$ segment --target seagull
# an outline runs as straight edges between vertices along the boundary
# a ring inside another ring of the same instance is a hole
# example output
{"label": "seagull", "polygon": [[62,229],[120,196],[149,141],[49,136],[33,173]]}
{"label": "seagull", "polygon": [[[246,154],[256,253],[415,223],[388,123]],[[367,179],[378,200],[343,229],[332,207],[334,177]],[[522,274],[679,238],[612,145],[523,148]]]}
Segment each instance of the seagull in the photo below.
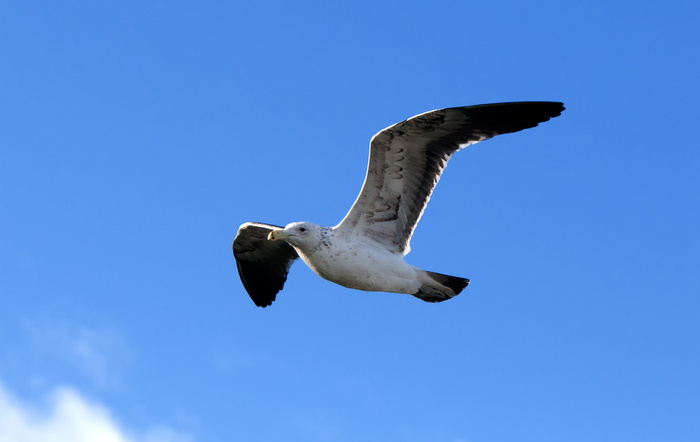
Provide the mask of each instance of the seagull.
{"label": "seagull", "polygon": [[259,308],[271,305],[286,281],[289,269],[298,257],[320,277],[345,287],[364,291],[408,294],[427,302],[441,302],[458,295],[469,283],[469,279],[427,271],[408,264],[403,257],[409,253],[411,236],[450,157],[458,150],[501,134],[510,133],[533,127],[560,115],[565,108],[560,102],[512,102],[440,109],[418,115],[384,129],[371,138],[368,164],[365,180],[358,197],[342,221],[334,227],[324,227],[308,222],[293,222],[284,227],[256,222],[246,222],[239,227],[232,246],[240,278],[251,299]]}

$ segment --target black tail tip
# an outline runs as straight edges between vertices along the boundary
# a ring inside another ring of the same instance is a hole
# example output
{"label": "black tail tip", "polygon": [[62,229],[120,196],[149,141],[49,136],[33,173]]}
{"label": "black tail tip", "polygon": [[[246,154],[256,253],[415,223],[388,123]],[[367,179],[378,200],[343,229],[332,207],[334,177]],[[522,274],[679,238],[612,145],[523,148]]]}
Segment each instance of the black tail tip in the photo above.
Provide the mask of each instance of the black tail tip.
{"label": "black tail tip", "polygon": [[469,285],[469,280],[466,278],[459,278],[455,276],[444,275],[440,273],[429,272],[425,272],[436,284],[427,282],[422,286],[418,292],[412,295],[427,302],[442,302],[459,295],[465,287]]}
{"label": "black tail tip", "polygon": [[440,284],[448,288],[454,292],[454,296],[458,295],[463,289],[467,287],[470,282],[470,280],[466,278],[457,277],[431,272],[426,272],[431,278]]}
{"label": "black tail tip", "polygon": [[451,280],[446,284],[444,284],[455,292],[455,295],[459,294],[465,288],[469,285],[470,281],[469,279],[463,278],[451,277]]}

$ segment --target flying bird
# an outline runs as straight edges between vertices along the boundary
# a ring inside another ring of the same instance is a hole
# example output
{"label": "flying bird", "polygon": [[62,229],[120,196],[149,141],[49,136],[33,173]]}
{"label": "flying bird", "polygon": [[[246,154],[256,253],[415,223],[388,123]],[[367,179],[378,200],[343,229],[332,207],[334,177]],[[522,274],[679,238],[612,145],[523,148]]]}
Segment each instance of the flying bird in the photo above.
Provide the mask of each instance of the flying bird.
{"label": "flying bird", "polygon": [[404,256],[409,253],[411,236],[450,157],[460,149],[495,136],[534,127],[559,115],[565,108],[560,102],[512,102],[440,109],[418,115],[382,130],[371,139],[368,164],[365,180],[357,199],[341,222],[333,227],[324,227],[308,222],[293,222],[285,227],[253,222],[241,224],[233,243],[233,251],[241,281],[254,303],[262,308],[270,305],[283,287],[292,263],[300,257],[318,276],[345,287],[359,290],[409,294],[428,302],[440,302],[458,295],[469,283],[469,279],[451,276],[419,269],[404,261]]}

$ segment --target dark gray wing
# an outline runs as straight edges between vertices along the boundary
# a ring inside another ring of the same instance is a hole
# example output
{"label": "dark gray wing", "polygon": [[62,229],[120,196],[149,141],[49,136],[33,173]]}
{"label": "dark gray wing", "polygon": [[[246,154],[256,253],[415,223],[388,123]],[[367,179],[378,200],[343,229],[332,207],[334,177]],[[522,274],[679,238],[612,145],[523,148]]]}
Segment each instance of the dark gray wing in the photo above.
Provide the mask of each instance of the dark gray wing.
{"label": "dark gray wing", "polygon": [[561,114],[564,109],[562,102],[515,102],[442,109],[424,113],[389,127],[376,134],[371,140],[368,166],[365,181],[357,199],[346,216],[336,228],[370,238],[386,247],[391,252],[406,255],[410,249],[409,242],[414,229],[422,214],[433,190],[451,155],[459,149],[504,133],[510,133],[533,127]]}
{"label": "dark gray wing", "polygon": [[266,307],[274,301],[278,292],[283,288],[290,267],[298,255],[295,249],[284,241],[273,241],[267,240],[268,233],[274,229],[279,229],[283,227],[258,223],[246,223],[241,225],[233,242],[233,252],[241,280],[250,297],[257,306]]}

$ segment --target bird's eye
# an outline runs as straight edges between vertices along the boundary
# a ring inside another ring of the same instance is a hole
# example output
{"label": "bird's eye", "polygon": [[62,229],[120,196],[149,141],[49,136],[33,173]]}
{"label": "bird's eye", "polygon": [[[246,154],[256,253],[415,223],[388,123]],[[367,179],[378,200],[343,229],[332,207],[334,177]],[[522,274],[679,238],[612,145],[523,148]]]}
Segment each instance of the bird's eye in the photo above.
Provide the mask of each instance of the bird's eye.
{"label": "bird's eye", "polygon": [[298,230],[303,233],[304,232],[306,231],[306,228],[302,227]]}

